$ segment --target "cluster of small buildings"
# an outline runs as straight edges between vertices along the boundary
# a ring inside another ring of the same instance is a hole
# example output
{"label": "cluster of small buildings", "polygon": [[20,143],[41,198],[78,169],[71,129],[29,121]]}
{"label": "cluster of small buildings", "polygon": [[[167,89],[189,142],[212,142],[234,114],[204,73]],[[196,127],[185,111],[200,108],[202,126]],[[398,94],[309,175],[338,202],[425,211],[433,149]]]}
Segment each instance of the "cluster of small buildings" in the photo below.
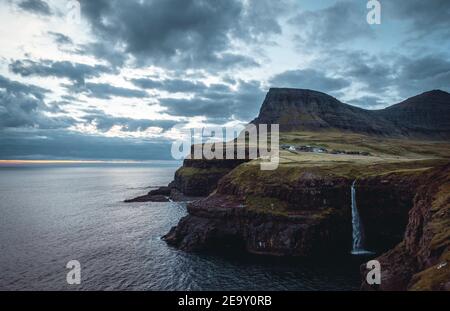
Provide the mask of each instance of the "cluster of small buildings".
{"label": "cluster of small buildings", "polygon": [[281,149],[291,151],[307,152],[322,153],[328,153],[328,150],[324,148],[320,147],[311,146],[307,145],[298,146],[290,145],[281,145]]}
{"label": "cluster of small buildings", "polygon": [[296,145],[288,145],[284,144],[286,145],[281,145],[281,149],[290,151],[295,152],[307,152],[320,153],[339,154],[358,155],[369,156],[370,154],[369,152],[363,151],[362,152],[358,151],[332,150],[329,150],[325,148],[321,147],[306,145],[294,146]]}

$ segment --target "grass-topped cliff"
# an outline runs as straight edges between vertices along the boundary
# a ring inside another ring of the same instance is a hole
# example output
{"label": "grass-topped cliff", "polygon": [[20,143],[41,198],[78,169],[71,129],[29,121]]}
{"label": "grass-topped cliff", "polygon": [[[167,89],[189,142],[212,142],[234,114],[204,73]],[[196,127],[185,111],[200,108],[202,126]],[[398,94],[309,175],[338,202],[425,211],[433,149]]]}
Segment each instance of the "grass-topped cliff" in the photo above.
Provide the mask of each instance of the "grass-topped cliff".
{"label": "grass-topped cliff", "polygon": [[[283,189],[295,188],[296,184],[307,181],[321,183],[324,187],[330,184],[357,179],[362,179],[374,176],[381,176],[394,173],[398,175],[418,175],[433,167],[450,161],[450,143],[439,141],[432,142],[417,140],[405,140],[375,137],[359,134],[348,134],[337,132],[322,132],[318,133],[308,132],[281,133],[279,144],[293,146],[312,146],[326,148],[327,153],[280,150],[280,165],[275,171],[261,171],[258,160],[242,164],[226,175],[220,184],[219,191],[230,192],[261,197],[269,197],[273,196],[270,189],[277,187],[283,191]],[[339,150],[350,154],[332,154],[332,150]],[[286,205],[282,202],[278,202],[281,210],[286,211]],[[265,210],[279,212],[277,207]],[[278,204],[272,203],[275,207]]]}

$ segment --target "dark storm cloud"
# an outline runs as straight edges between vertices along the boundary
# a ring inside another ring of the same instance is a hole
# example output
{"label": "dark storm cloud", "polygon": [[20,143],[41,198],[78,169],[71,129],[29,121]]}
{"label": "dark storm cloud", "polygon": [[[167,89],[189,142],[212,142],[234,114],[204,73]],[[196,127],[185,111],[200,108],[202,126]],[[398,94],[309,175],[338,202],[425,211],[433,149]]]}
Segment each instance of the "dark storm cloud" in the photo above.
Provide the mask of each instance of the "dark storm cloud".
{"label": "dark storm cloud", "polygon": [[290,24],[298,28],[296,36],[296,43],[302,48],[320,47],[332,45],[339,45],[349,41],[353,41],[359,38],[369,38],[374,36],[374,32],[366,21],[366,17],[367,11],[366,6],[366,2],[362,1],[358,2],[342,1],[324,9],[312,11],[303,11],[289,20]]}
{"label": "dark storm cloud", "polygon": [[326,76],[324,73],[311,69],[305,69],[303,70],[292,70],[286,71],[277,75],[273,77],[269,80],[271,87],[281,87],[300,88],[318,90],[324,92],[330,92],[339,90],[349,86],[350,82],[345,79],[341,78],[334,78]]}
{"label": "dark storm cloud", "polygon": [[362,91],[373,94],[372,98],[367,101],[355,99],[354,103],[361,104],[361,106],[376,106],[384,103],[383,97],[385,98],[394,93],[403,98],[413,96],[419,93],[435,89],[450,90],[450,62],[449,57],[445,54],[434,54],[414,56],[405,56],[394,52],[387,54],[373,55],[363,51],[354,51],[336,50],[330,54],[326,54],[316,62],[317,67],[326,72],[333,72],[338,75],[344,77],[349,81],[357,83]]}
{"label": "dark storm cloud", "polygon": [[67,61],[60,61],[42,60],[39,62],[28,60],[17,60],[9,65],[11,71],[24,77],[32,76],[49,77],[66,78],[79,85],[84,84],[86,78],[98,77],[103,74],[108,73],[113,73],[114,71],[109,67],[101,65],[94,65],[94,66],[78,63],[74,63]]}
{"label": "dark storm cloud", "polygon": [[378,93],[386,92],[387,88],[394,86],[389,80],[393,78],[396,74],[397,68],[394,64],[395,60],[398,55],[387,55],[379,56],[370,54],[364,51],[333,50],[333,52],[324,56],[323,64],[328,68],[340,75],[359,83],[363,83],[370,91]]}
{"label": "dark storm cloud", "polygon": [[171,128],[180,122],[169,120],[160,120],[138,119],[134,119],[122,117],[115,117],[104,113],[103,111],[94,110],[92,111],[86,111],[89,112],[86,116],[81,117],[85,122],[95,124],[96,128],[100,131],[105,132],[109,130],[114,126],[121,126],[123,131],[130,132],[143,131],[151,127],[157,127],[163,129],[164,131]]}
{"label": "dark storm cloud", "polygon": [[90,97],[104,99],[110,99],[113,97],[136,98],[144,98],[148,96],[147,92],[138,89],[134,89],[119,87],[104,83],[91,83],[89,82],[80,87],[76,85],[71,85],[66,87],[73,93],[83,93]]}
{"label": "dark storm cloud", "polygon": [[42,100],[47,92],[49,92],[49,90],[33,85],[21,83],[16,81],[11,80],[5,77],[0,75],[0,90],[3,89],[8,93],[15,95],[31,95],[40,100]]}
{"label": "dark storm cloud", "polygon": [[42,15],[46,15],[47,16],[52,14],[51,10],[49,6],[45,1],[39,0],[26,0],[18,2],[18,5],[20,8],[26,11]]}
{"label": "dark storm cloud", "polygon": [[428,55],[423,57],[415,58],[401,57],[396,63],[396,68],[398,68],[398,74],[393,81],[400,91],[402,95],[410,96],[415,95],[421,92],[428,91],[434,89],[441,89],[446,91],[450,91],[450,62],[448,58],[443,55]]}
{"label": "dark storm cloud", "polygon": [[252,66],[256,64],[254,60],[244,55],[230,52],[233,38],[243,39],[248,42],[256,40],[262,36],[267,38],[270,34],[282,32],[276,18],[277,10],[267,14],[266,7],[269,2],[260,0],[251,0],[246,7],[243,1],[235,0],[220,1],[198,0],[160,0],[152,1],[86,0],[81,2],[82,13],[90,22],[93,32],[101,42],[108,45],[111,50],[116,46],[124,46],[126,52],[134,56],[138,63],[147,63],[187,67],[195,67],[222,68],[235,65],[244,66]]}
{"label": "dark storm cloud", "polygon": [[266,92],[262,91],[260,83],[256,81],[237,81],[237,90],[232,90],[228,85],[222,84],[213,84],[196,93],[192,98],[181,99],[173,98],[163,98],[159,100],[161,105],[166,108],[167,113],[178,116],[205,116],[209,118],[218,118],[225,119],[234,116],[245,120],[255,117]]}
{"label": "dark storm cloud", "polygon": [[450,86],[450,81],[444,79],[450,72],[450,61],[443,56],[433,55],[429,55],[419,58],[415,59],[407,58],[403,58],[398,62],[401,67],[401,76],[408,80],[422,80],[435,77],[443,77],[446,84]]}
{"label": "dark storm cloud", "polygon": [[382,93],[389,89],[394,89],[403,97],[411,96],[426,91],[433,89],[437,89],[450,90],[450,63],[449,58],[445,55],[426,55],[415,57],[408,57],[396,54],[392,54],[385,58],[376,56],[371,56],[364,53],[353,53],[347,56],[348,60],[342,74],[355,79],[356,81],[365,83],[368,90]]}
{"label": "dark storm cloud", "polygon": [[80,45],[76,53],[83,55],[91,55],[98,59],[102,59],[106,61],[110,64],[115,67],[119,67],[123,66],[127,59],[128,58],[125,52],[117,50],[112,47],[108,44],[104,42],[95,42],[87,44]]}
{"label": "dark storm cloud", "polygon": [[382,10],[389,16],[401,20],[408,21],[412,24],[410,29],[419,34],[428,35],[438,33],[443,35],[447,38],[450,38],[450,2],[447,0],[429,0],[425,1],[421,0],[410,0],[406,1],[400,0],[390,0],[382,3]]}
{"label": "dark storm cloud", "polygon": [[6,92],[0,91],[0,129],[7,128],[21,128],[26,127],[46,129],[57,129],[66,128],[74,124],[74,120],[69,117],[50,117],[44,114],[44,112],[55,112],[51,107],[47,106],[40,100],[22,94],[20,95],[13,95]]}
{"label": "dark storm cloud", "polygon": [[45,112],[52,112],[53,107],[45,104],[43,100],[44,96],[47,90],[31,85],[25,84],[15,81],[10,80],[0,75],[0,129],[9,128],[14,128],[27,127],[48,129],[55,128],[66,128],[72,125],[73,119],[69,117],[63,117],[53,118],[46,115]]}

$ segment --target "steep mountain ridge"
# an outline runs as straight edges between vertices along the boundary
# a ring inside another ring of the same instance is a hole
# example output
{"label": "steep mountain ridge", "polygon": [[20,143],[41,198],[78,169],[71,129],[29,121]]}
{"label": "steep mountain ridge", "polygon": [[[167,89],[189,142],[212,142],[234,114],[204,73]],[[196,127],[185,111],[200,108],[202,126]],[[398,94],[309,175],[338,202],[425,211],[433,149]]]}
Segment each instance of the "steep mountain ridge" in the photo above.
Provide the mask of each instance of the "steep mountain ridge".
{"label": "steep mountain ridge", "polygon": [[450,94],[440,90],[433,90],[410,98],[402,102],[378,111],[377,113],[394,124],[397,127],[401,128],[404,135],[411,135],[421,137],[432,137],[446,139],[450,138]]}
{"label": "steep mountain ridge", "polygon": [[269,124],[276,123],[280,124],[280,130],[284,132],[297,131],[314,131],[335,130],[381,136],[392,137],[446,139],[450,139],[450,94],[446,92],[437,90],[424,93],[408,99],[400,103],[381,110],[367,110],[343,103],[331,96],[321,92],[305,89],[271,88],[267,94],[262,106],[258,117],[251,122],[255,124]]}

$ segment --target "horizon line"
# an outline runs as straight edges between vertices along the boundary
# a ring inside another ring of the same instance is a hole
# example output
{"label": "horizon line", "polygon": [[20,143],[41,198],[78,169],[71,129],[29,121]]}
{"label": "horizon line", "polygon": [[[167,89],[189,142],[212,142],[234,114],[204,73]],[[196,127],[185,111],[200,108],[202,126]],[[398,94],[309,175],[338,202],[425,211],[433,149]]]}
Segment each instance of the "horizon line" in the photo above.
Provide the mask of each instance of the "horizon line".
{"label": "horizon line", "polygon": [[174,159],[165,160],[161,159],[157,160],[156,159],[152,160],[61,160],[39,159],[0,159],[0,165],[3,164],[84,164],[82,163],[89,164],[112,163],[119,163],[123,164],[130,163],[143,163],[153,161],[179,161]]}

